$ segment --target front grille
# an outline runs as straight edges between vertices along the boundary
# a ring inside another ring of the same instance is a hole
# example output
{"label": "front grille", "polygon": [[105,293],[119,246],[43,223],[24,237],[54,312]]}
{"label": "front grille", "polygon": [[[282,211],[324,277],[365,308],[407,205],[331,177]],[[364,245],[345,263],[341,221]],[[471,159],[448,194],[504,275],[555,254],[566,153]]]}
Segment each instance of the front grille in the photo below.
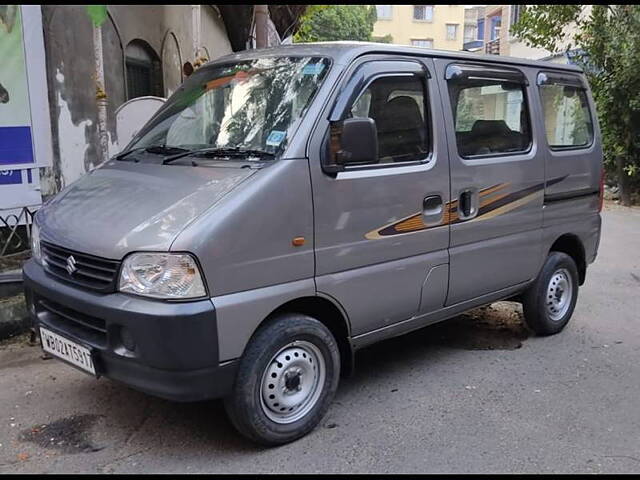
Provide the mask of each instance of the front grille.
{"label": "front grille", "polygon": [[47,299],[38,298],[37,310],[36,314],[48,324],[70,334],[79,339],[88,341],[89,343],[100,346],[106,345],[107,339],[107,327],[105,321],[79,312]]}
{"label": "front grille", "polygon": [[[41,242],[42,253],[43,257],[45,270],[49,273],[61,279],[74,284],[94,290],[106,293],[115,291],[120,262],[93,256],[73,251],[44,242]],[[71,255],[75,261],[75,266],[76,270],[72,273],[67,270],[68,262]]]}

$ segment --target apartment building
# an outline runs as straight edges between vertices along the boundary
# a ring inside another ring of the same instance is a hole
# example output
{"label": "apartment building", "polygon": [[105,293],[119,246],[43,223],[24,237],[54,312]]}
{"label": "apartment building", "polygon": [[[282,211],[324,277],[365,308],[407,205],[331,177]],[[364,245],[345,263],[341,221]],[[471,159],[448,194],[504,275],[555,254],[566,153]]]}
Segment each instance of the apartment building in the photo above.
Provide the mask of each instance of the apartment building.
{"label": "apartment building", "polygon": [[465,10],[464,5],[376,5],[377,15],[377,21],[374,26],[373,37],[379,39],[387,36],[391,36],[391,43],[437,49],[456,50],[462,50],[464,38],[464,30]]}
{"label": "apartment building", "polygon": [[518,20],[526,5],[487,5],[485,8],[485,13],[483,21],[484,26],[483,31],[484,39],[484,53],[489,54],[513,56],[524,58],[540,59],[548,57],[553,53],[541,48],[528,47],[523,41],[510,34],[510,29]]}
{"label": "apartment building", "polygon": [[468,51],[481,53],[484,45],[484,30],[485,6],[468,6],[465,8],[464,27],[463,50]]}

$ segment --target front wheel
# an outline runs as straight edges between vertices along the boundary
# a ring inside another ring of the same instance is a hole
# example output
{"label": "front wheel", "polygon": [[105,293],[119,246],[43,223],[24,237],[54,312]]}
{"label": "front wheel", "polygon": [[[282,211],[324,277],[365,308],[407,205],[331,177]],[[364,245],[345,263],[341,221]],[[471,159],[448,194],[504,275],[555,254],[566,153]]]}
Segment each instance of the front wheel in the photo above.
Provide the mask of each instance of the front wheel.
{"label": "front wheel", "polygon": [[523,295],[523,310],[526,324],[538,335],[551,335],[559,332],[566,326],[572,315],[577,300],[579,279],[577,267],[573,259],[565,253],[559,252],[551,252],[547,258],[536,280]]}
{"label": "front wheel", "polygon": [[339,350],[335,339],[329,330],[318,320],[299,314],[287,314],[273,319],[258,331],[249,343],[240,362],[238,373],[232,394],[225,401],[225,408],[232,422],[238,431],[254,441],[267,445],[277,445],[290,442],[307,434],[321,421],[329,407],[338,385],[340,369]]}

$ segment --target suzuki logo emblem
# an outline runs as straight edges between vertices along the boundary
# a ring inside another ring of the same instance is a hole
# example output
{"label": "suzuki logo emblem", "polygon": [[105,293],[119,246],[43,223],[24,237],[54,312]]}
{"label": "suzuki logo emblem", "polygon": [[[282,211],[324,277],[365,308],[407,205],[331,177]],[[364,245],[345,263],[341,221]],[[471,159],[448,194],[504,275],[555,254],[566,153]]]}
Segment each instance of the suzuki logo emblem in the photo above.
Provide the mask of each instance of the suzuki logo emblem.
{"label": "suzuki logo emblem", "polygon": [[75,258],[72,255],[67,258],[66,265],[66,269],[69,274],[72,275],[77,271],[76,262]]}

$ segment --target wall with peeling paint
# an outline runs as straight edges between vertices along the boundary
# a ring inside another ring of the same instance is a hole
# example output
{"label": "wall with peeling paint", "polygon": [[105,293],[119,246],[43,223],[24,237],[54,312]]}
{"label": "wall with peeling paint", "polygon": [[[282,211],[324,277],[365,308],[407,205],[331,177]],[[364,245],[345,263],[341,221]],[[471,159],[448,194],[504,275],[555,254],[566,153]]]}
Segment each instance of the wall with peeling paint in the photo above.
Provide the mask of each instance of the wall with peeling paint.
{"label": "wall with peeling paint", "polygon": [[[42,195],[46,198],[56,193],[96,166],[98,138],[97,133],[97,108],[95,92],[92,26],[83,5],[65,6],[43,5],[42,9],[54,156],[52,167],[41,170]],[[191,5],[114,5],[108,7],[109,17],[102,26],[105,85],[108,97],[107,116],[110,156],[118,152],[114,111],[126,100],[124,49],[133,39],[142,39],[151,46],[162,60],[165,95],[169,96],[182,81],[182,64],[187,61],[194,62],[192,16]],[[232,52],[222,19],[214,7],[202,5],[201,10],[201,51],[207,52],[210,60]]]}

